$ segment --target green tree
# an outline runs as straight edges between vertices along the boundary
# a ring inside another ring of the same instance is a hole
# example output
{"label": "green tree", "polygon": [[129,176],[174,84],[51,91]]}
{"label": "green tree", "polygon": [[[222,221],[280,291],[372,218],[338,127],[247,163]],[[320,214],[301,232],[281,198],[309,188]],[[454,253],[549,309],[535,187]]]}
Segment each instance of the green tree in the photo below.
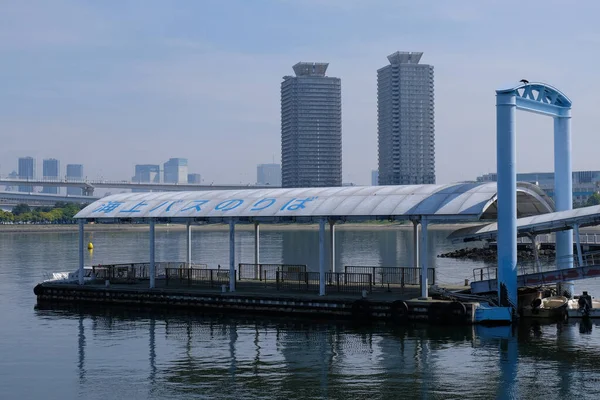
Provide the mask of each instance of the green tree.
{"label": "green tree", "polygon": [[589,206],[600,205],[600,194],[597,192],[595,193],[589,197],[586,203],[586,206]]}
{"label": "green tree", "polygon": [[24,203],[19,203],[21,204],[17,204],[12,210],[12,214],[16,216],[20,216],[19,215],[31,212],[30,206]]}

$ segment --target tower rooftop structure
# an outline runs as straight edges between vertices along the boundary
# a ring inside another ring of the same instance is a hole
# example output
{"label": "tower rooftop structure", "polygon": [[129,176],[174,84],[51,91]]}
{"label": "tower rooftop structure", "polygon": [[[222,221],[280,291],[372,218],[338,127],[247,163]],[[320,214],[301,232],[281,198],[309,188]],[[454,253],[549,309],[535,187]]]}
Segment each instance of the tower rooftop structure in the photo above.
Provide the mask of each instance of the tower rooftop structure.
{"label": "tower rooftop structure", "polygon": [[324,77],[329,64],[330,63],[301,62],[299,62],[292,67],[297,77],[298,76],[319,76]]}
{"label": "tower rooftop structure", "polygon": [[418,64],[424,52],[403,52],[397,51],[387,57],[391,64]]}

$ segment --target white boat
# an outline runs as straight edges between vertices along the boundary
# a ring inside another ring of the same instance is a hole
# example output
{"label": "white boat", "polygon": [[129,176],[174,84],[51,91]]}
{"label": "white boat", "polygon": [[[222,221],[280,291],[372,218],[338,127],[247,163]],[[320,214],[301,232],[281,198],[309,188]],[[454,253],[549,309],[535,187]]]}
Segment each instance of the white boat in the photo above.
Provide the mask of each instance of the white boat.
{"label": "white boat", "polygon": [[600,300],[593,299],[585,290],[581,296],[577,296],[573,299],[568,301],[567,311],[569,318],[600,318]]}
{"label": "white boat", "polygon": [[568,298],[561,296],[553,296],[551,297],[534,299],[530,305],[522,308],[521,313],[521,317],[534,318],[548,318],[552,319],[563,318],[565,317],[565,311],[567,308]]}
{"label": "white boat", "polygon": [[[43,282],[60,283],[74,283],[78,282],[79,276],[78,270],[71,272],[59,272],[45,273]],[[96,268],[90,267],[84,267],[84,281],[92,281],[98,278],[98,272]]]}

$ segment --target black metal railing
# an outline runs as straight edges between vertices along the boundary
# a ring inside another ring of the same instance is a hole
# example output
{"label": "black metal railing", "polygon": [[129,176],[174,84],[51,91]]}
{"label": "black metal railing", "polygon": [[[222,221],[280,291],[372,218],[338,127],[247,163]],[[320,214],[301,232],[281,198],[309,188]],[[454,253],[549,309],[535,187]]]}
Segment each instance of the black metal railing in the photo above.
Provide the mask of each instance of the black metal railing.
{"label": "black metal railing", "polygon": [[304,273],[307,269],[307,265],[279,264],[258,264],[240,263],[238,266],[238,278],[241,280],[257,280],[261,281],[276,280],[276,272],[279,271],[288,273]]}
{"label": "black metal railing", "polygon": [[[373,286],[398,285],[403,288],[406,285],[420,285],[421,277],[421,268],[407,267],[383,267],[361,266],[345,266],[344,271],[346,273],[367,273],[373,275]],[[436,282],[435,268],[428,268],[427,275],[428,283],[433,286]]]}
{"label": "black metal railing", "polygon": [[275,271],[276,290],[281,291],[285,291],[287,290],[294,291],[319,292],[320,284],[320,276],[319,272],[297,272]]}
{"label": "black metal railing", "polygon": [[222,269],[194,268],[165,268],[165,286],[174,285],[200,286],[219,287],[222,285],[229,285],[230,279],[230,274],[228,270]]}
{"label": "black metal railing", "polygon": [[[150,277],[150,263],[122,263],[120,264],[104,264],[92,266],[92,273],[99,279],[107,279],[114,283],[125,282],[134,282],[142,280],[148,280]],[[165,276],[165,270],[168,268],[182,268],[188,264],[180,262],[155,262],[155,278],[161,278]]]}
{"label": "black metal railing", "polygon": [[371,273],[337,273],[327,272],[325,277],[326,281],[326,293],[336,292],[357,293],[361,293],[364,289],[369,293],[371,293],[373,289],[373,279]]}

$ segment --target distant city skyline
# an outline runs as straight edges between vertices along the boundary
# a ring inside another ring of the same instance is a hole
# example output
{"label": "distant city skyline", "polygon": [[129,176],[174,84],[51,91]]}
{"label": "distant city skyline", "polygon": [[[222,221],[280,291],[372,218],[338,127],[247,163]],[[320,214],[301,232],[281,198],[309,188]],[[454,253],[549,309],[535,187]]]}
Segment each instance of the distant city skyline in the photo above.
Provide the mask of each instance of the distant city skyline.
{"label": "distant city skyline", "polygon": [[[495,89],[523,78],[553,84],[573,100],[573,170],[600,170],[593,143],[596,135],[595,95],[600,87],[594,68],[600,60],[600,53],[593,51],[600,42],[594,28],[600,2],[582,1],[575,7],[557,7],[557,2],[427,2],[312,0],[299,2],[268,0],[258,3],[236,0],[225,2],[183,2],[177,8],[165,3],[135,0],[118,9],[108,2],[9,2],[3,5],[0,35],[5,79],[0,97],[0,130],[3,134],[0,150],[0,174],[5,176],[17,170],[16,156],[29,155],[36,159],[55,158],[63,163],[84,163],[88,178],[130,179],[134,163],[162,163],[172,155],[187,159],[207,182],[253,183],[257,164],[274,156],[280,162],[280,80],[297,60],[319,60],[329,63],[343,82],[343,181],[365,185],[370,183],[370,170],[377,165],[377,72],[387,54],[398,48],[423,51],[436,71],[435,121],[436,133],[436,182],[445,183],[460,181],[495,170]],[[553,170],[552,141],[547,139],[553,121],[519,112],[517,171]],[[524,15],[536,15],[537,19],[560,23],[562,33],[549,41],[534,24],[526,24],[515,30],[492,29],[500,20],[512,20]],[[174,29],[156,29],[167,20]]]}
{"label": "distant city skyline", "polygon": [[257,170],[256,185],[271,185],[277,187],[281,187],[282,181],[281,169],[281,165],[277,163],[268,163],[264,164],[257,164]]}

